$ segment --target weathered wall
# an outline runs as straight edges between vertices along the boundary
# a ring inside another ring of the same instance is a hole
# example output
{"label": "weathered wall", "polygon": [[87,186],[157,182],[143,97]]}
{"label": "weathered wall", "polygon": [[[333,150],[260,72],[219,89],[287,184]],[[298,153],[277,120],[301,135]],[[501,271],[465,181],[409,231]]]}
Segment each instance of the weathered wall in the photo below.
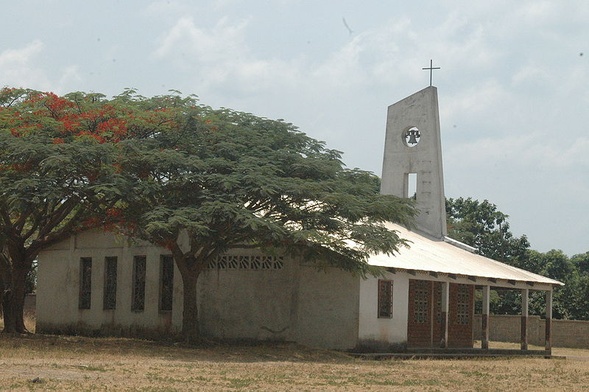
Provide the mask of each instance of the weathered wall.
{"label": "weathered wall", "polygon": [[300,274],[297,313],[297,341],[306,345],[339,349],[350,349],[356,346],[358,335],[358,322],[359,292],[360,278],[351,274],[338,269],[330,268],[325,271],[317,271],[313,266],[301,265]]}
{"label": "weathered wall", "polygon": [[[72,331],[78,329],[87,332],[108,331],[108,333],[130,333],[134,330],[151,330],[166,333],[176,332],[181,319],[180,300],[178,296],[181,284],[179,272],[175,270],[174,283],[175,291],[173,309],[172,313],[159,313],[158,302],[160,255],[167,253],[158,248],[139,243],[130,247],[123,239],[107,233],[97,232],[87,232],[62,243],[50,250],[40,253],[39,258],[37,294],[37,331],[42,332]],[[136,256],[146,256],[146,275],[145,310],[141,312],[131,312],[132,260]],[[117,276],[116,310],[103,310],[104,279],[105,257],[118,257]],[[80,264],[80,257],[92,257],[91,292],[91,309],[78,309],[79,292]]]}
{"label": "weathered wall", "polygon": [[[589,348],[589,321],[567,320],[552,320],[552,347]],[[490,340],[494,341],[511,342],[520,343],[520,333],[521,317],[516,315],[491,315],[489,324],[490,336]],[[533,345],[544,346],[545,342],[545,321],[537,316],[530,316],[528,320],[528,343]],[[475,315],[475,339],[481,339],[481,320],[480,315]]]}
{"label": "weathered wall", "polygon": [[[143,243],[129,244],[126,240],[107,233],[95,232],[81,234],[39,255],[37,322],[37,332],[101,333],[133,335],[139,333],[147,335],[176,333],[180,331],[182,320],[182,285],[179,270],[174,270],[173,312],[159,313],[160,256],[167,254],[166,250]],[[236,339],[285,340],[316,346],[343,349],[351,348],[356,345],[358,329],[359,278],[337,269],[322,272],[291,259],[284,258],[277,264],[241,268],[238,263],[220,265],[205,271],[199,279],[198,293],[201,330],[205,336]],[[131,311],[133,270],[133,256],[146,256],[146,279],[145,310],[140,312]],[[118,257],[116,310],[103,310],[105,257]],[[91,309],[78,309],[81,257],[92,257],[91,294]],[[239,255],[256,256],[255,251],[240,251]]]}
{"label": "weathered wall", "polygon": [[[519,343],[521,338],[521,316],[499,315],[490,315],[489,320],[489,338],[491,341],[510,342]],[[528,320],[528,344],[544,346],[544,321],[537,316],[530,316]],[[482,335],[481,318],[481,314],[475,315],[474,335],[476,340],[480,340]]]}
{"label": "weathered wall", "polygon": [[303,265],[294,260],[285,258],[280,269],[244,270],[236,269],[208,270],[201,277],[198,289],[200,304],[199,308],[202,332],[208,336],[237,339],[242,338],[265,340],[279,340],[294,341],[313,346],[343,349],[352,348],[355,344],[357,336],[358,312],[358,292],[359,278],[337,269],[318,271],[314,267]]}
{"label": "weathered wall", "polygon": [[[446,235],[446,220],[441,143],[437,89],[430,86],[388,107],[381,189],[381,193],[395,195],[399,197],[413,197],[409,193],[408,175],[412,173],[416,174],[416,200],[418,213],[414,222],[417,229],[438,238]],[[414,127],[418,129],[420,134],[419,143],[413,146],[406,145],[405,132]]]}
{"label": "weathered wall", "polygon": [[292,330],[295,323],[291,314],[291,299],[298,283],[295,279],[296,270],[292,262],[286,262],[281,269],[256,270],[248,269],[212,269],[204,271],[199,280],[198,291],[200,320],[202,333],[209,336],[233,339],[243,338],[256,339],[291,340]]}

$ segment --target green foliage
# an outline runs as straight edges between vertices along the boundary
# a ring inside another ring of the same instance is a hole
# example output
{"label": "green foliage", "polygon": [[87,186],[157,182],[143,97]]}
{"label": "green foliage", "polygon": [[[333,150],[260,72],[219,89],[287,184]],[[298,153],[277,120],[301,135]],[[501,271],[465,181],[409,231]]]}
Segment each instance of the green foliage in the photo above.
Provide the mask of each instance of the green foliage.
{"label": "green foliage", "polygon": [[[480,202],[475,200],[459,198],[446,200],[449,236],[477,248],[478,252],[484,256],[563,282],[564,286],[555,288],[553,296],[553,318],[589,320],[589,252],[570,258],[558,249],[543,253],[529,249],[529,244],[525,235],[517,239],[509,230],[508,216],[497,210],[496,206],[486,201]],[[521,295],[518,291],[502,290],[494,293],[491,302],[491,311],[496,314],[521,314]],[[529,308],[530,313],[543,316],[545,312],[545,298],[543,293],[531,291],[530,295]]]}
{"label": "green foliage", "polygon": [[[327,149],[324,145],[300,132],[293,125],[226,109],[218,110],[185,102],[183,108],[184,119],[162,132],[124,144],[123,171],[133,174],[135,188],[126,201],[125,218],[131,225],[134,234],[169,248],[176,248],[181,232],[187,232],[191,250],[185,256],[195,256],[203,262],[234,246],[277,248],[287,252],[303,254],[307,258],[326,260],[339,267],[364,273],[367,266],[365,262],[369,252],[395,252],[401,241],[395,234],[383,228],[382,223],[391,220],[408,224],[413,214],[412,206],[406,201],[378,194],[379,179],[370,172],[344,169],[339,152]],[[350,241],[357,242],[358,248],[350,247]]]}
{"label": "green foliage", "polygon": [[511,233],[507,215],[499,211],[495,205],[485,200],[481,203],[477,200],[460,198],[456,199],[446,199],[446,205],[448,229],[448,236],[475,247],[481,255],[500,261],[515,265],[525,259],[526,252],[529,247],[529,243],[525,235],[518,238]]}
{"label": "green foliage", "polygon": [[28,280],[31,275],[34,261],[40,251],[64,239],[78,231],[105,224],[105,212],[116,203],[123,190],[115,161],[118,154],[117,143],[129,136],[127,125],[128,111],[120,105],[116,106],[97,94],[74,93],[64,97],[32,90],[4,88],[0,92],[0,236],[3,240],[1,250],[4,256],[0,265],[0,278],[3,290],[10,294],[4,297],[5,329],[24,333],[22,308]]}
{"label": "green foliage", "polygon": [[270,252],[281,252],[316,261],[319,267],[330,265],[361,274],[376,272],[365,262],[371,252],[393,253],[404,243],[395,232],[385,228],[384,222],[391,221],[409,225],[414,213],[413,205],[405,200],[379,194],[379,179],[372,173],[344,168],[340,153],[305,135],[293,125],[227,109],[214,110],[198,103],[195,96],[184,97],[178,93],[146,98],[129,89],[110,100],[103,95],[77,92],[61,97],[54,94],[22,89],[1,89],[0,96],[0,233],[2,255],[0,277],[5,284],[23,286],[39,251],[81,230],[100,226],[118,228],[126,233],[166,247],[172,251],[185,285],[185,319],[195,323],[196,306],[192,288],[201,272],[211,259],[233,247],[258,247]]}
{"label": "green foliage", "polygon": [[121,229],[133,236],[142,238],[167,248],[171,251],[182,276],[185,290],[183,331],[188,336],[198,336],[196,299],[192,294],[199,275],[212,259],[231,248],[240,247],[260,248],[265,251],[293,255],[314,261],[319,268],[333,266],[363,275],[377,272],[366,263],[369,254],[375,252],[393,253],[404,243],[395,232],[385,228],[384,222],[392,221],[409,225],[414,214],[414,207],[409,201],[379,194],[379,180],[374,174],[361,170],[344,168],[339,151],[327,149],[324,144],[307,136],[291,124],[226,109],[216,110],[196,103],[193,98],[157,97],[149,99],[131,94],[126,94],[118,99],[143,108],[157,108],[160,120],[149,131],[135,132],[135,138],[120,143],[122,153],[118,162],[133,191],[126,192],[121,209]]}

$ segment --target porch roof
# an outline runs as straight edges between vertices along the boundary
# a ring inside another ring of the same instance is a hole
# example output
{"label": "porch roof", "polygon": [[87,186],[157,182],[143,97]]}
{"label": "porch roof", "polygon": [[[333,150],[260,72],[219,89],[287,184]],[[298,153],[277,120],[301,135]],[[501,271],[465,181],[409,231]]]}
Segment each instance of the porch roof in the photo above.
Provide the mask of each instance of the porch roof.
{"label": "porch roof", "polygon": [[443,274],[510,281],[554,285],[564,285],[561,282],[484,257],[468,250],[468,246],[451,239],[436,239],[417,232],[411,231],[402,226],[390,223],[388,227],[399,232],[399,236],[409,242],[410,247],[401,247],[400,251],[394,255],[379,254],[371,256],[368,262],[371,265],[413,271],[431,272]]}

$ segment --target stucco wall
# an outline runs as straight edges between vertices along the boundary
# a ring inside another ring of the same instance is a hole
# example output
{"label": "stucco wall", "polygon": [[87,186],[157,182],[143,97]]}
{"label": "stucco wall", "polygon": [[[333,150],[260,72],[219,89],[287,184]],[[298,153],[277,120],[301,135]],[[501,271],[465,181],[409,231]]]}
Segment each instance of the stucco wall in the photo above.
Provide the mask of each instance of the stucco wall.
{"label": "stucco wall", "polygon": [[296,279],[297,269],[294,263],[287,260],[280,269],[249,270],[245,269],[224,269],[208,270],[203,273],[199,279],[198,291],[200,320],[202,333],[209,336],[234,339],[239,338],[285,340],[292,340],[293,330],[296,318],[291,310],[293,297],[297,289],[298,282]]}
{"label": "stucco wall", "polygon": [[359,292],[360,278],[349,273],[337,269],[331,268],[326,271],[317,271],[314,267],[301,265],[300,272],[297,314],[297,341],[306,345],[339,349],[350,349],[356,346],[358,337],[359,299]]}
{"label": "stucco wall", "polygon": [[378,318],[377,308],[378,306],[378,278],[373,277],[360,281],[360,307],[359,340],[362,345],[373,346],[386,346],[390,344],[405,344],[407,340],[407,333],[409,280],[407,275],[402,273],[393,274],[387,273],[382,279],[393,280],[393,318]]}
{"label": "stucco wall", "polygon": [[[160,255],[166,253],[160,249],[142,244],[127,246],[125,240],[106,233],[97,232],[79,235],[39,255],[37,298],[37,331],[67,331],[77,329],[88,331],[96,331],[100,329],[113,333],[120,331],[126,333],[134,329],[142,330],[146,329],[164,332],[176,332],[181,319],[181,310],[179,306],[180,279],[179,272],[175,269],[174,278],[175,295],[172,313],[159,313],[158,302]],[[145,310],[141,312],[131,312],[132,260],[136,256],[146,256],[146,275]],[[104,279],[105,257],[118,257],[117,276],[116,310],[103,310]],[[80,257],[92,257],[91,292],[91,309],[78,309],[80,269]]]}
{"label": "stucco wall", "polygon": [[[160,263],[160,255],[169,253],[163,249],[145,244],[132,244],[107,232],[83,233],[39,255],[37,326],[39,332],[66,332],[132,334],[138,331],[158,334],[179,332],[182,322],[182,285],[179,272],[175,267],[173,309],[172,313],[160,313],[158,307]],[[320,347],[346,349],[356,346],[358,328],[359,278],[337,269],[320,271],[285,257],[278,268],[241,269],[237,268],[209,269],[202,274],[197,285],[201,330],[205,336],[224,338],[287,340]],[[145,311],[131,312],[133,256],[146,256],[146,278]],[[103,310],[103,304],[105,257],[118,257],[117,276],[116,310]],[[91,294],[91,309],[78,309],[80,266],[80,257],[92,257]]]}

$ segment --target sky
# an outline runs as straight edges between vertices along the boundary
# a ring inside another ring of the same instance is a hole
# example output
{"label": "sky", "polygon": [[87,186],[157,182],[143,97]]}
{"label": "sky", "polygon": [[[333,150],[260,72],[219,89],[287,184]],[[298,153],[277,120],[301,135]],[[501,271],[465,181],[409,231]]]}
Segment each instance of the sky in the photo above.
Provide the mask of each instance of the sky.
{"label": "sky", "polygon": [[24,87],[63,94],[74,91],[96,92],[112,96],[134,87],[142,96],[162,95],[174,90],[197,95],[202,103],[216,108],[225,107],[291,123],[310,136],[326,142],[328,148],[341,151],[347,167],[368,170],[381,176],[387,107],[429,85],[429,72],[421,69],[434,62],[433,84],[438,88],[446,197],[488,200],[508,216],[513,235],[527,235],[533,249],[543,252],[557,248],[570,255],[589,252],[589,2],[585,0],[522,0],[518,1],[424,0],[408,1],[264,0],[84,0],[5,0],[0,15],[0,87]]}

